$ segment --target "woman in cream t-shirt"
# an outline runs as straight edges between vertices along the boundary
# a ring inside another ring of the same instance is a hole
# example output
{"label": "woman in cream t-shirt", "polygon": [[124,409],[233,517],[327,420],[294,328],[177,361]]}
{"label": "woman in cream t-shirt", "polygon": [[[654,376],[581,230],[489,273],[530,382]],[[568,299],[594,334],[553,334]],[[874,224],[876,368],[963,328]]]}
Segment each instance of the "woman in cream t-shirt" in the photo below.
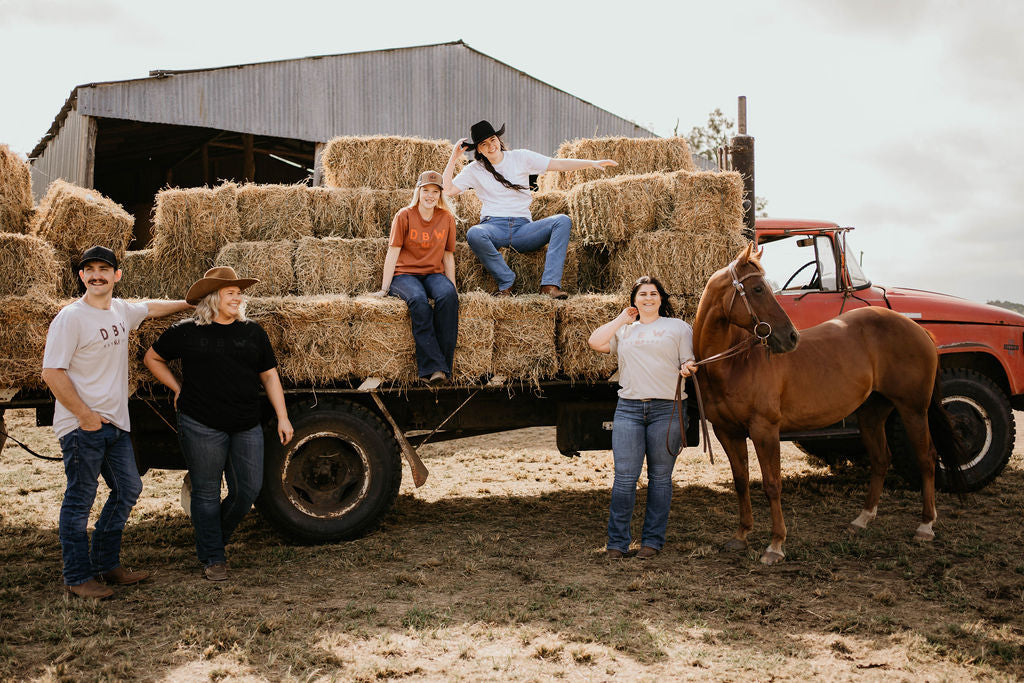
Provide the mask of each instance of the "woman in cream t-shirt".
{"label": "woman in cream t-shirt", "polygon": [[595,330],[588,340],[594,350],[605,353],[617,353],[620,385],[612,435],[615,473],[611,499],[606,555],[611,559],[624,558],[630,551],[630,527],[638,480],[646,458],[648,468],[648,488],[645,518],[638,558],[654,557],[664,545],[672,492],[672,472],[682,441],[678,423],[672,415],[677,374],[686,377],[696,372],[692,347],[692,330],[689,324],[675,317],[665,289],[655,277],[643,276],[636,281],[630,293],[630,305],[613,320]]}

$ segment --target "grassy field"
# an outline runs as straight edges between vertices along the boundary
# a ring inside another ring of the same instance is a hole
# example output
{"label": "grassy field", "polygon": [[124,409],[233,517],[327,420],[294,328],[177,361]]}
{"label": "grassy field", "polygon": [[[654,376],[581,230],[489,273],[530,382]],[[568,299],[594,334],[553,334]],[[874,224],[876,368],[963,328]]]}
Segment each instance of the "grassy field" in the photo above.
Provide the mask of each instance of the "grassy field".
{"label": "grassy field", "polygon": [[[1015,680],[1024,677],[1024,451],[1020,444],[1002,477],[962,507],[950,496],[940,495],[936,540],[929,545],[911,541],[921,505],[918,493],[890,486],[882,497],[879,518],[864,535],[848,537],[845,526],[858,514],[867,477],[861,468],[833,472],[811,465],[790,445],[783,446],[784,504],[789,530],[786,562],[767,569],[756,561],[767,540],[767,508],[756,484],[753,544],[745,555],[719,551],[737,523],[729,468],[720,447],[713,467],[692,448],[679,457],[666,551],[652,560],[605,561],[602,554],[612,468],[610,452],[588,453],[575,460],[557,454],[552,428],[540,428],[428,446],[422,450],[432,478],[418,491],[408,481],[381,530],[353,543],[301,547],[281,538],[255,513],[246,520],[228,551],[232,579],[223,585],[204,582],[194,558],[191,524],[178,505],[181,472],[153,471],[144,476],[145,490],[125,533],[123,560],[127,566],[157,570],[153,579],[99,604],[70,599],[62,593],[57,518],[64,480],[60,464],[35,460],[9,443],[0,456],[0,679],[323,680],[431,679],[436,680],[777,680]],[[13,434],[49,455],[58,453],[49,428],[35,428],[32,413],[12,410],[6,420]]]}

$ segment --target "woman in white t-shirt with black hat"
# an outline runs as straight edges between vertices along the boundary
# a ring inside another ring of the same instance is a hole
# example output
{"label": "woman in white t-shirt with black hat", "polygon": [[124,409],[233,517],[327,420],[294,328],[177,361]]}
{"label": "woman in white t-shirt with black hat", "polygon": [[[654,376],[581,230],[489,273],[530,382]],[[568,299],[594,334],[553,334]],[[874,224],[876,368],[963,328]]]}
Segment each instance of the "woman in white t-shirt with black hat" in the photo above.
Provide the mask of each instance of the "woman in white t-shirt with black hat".
{"label": "woman in white t-shirt with black hat", "polygon": [[[664,544],[672,493],[672,471],[682,443],[678,420],[672,418],[677,373],[685,378],[696,372],[692,344],[692,328],[676,317],[663,285],[653,276],[641,276],[630,292],[630,304],[616,318],[596,329],[589,338],[589,344],[596,352],[617,353],[620,386],[612,433],[614,468],[606,553],[610,560],[625,557],[630,551],[630,527],[638,480],[646,458],[648,472],[648,487],[645,518],[638,557],[642,559],[656,556]],[[685,402],[682,407],[685,420]]]}
{"label": "woman in white t-shirt with black hat", "polygon": [[[471,138],[457,141],[443,174],[444,195],[453,196],[474,188],[482,203],[480,224],[469,228],[466,238],[474,252],[498,284],[498,296],[509,296],[516,277],[497,249],[510,246],[518,252],[536,251],[548,245],[540,292],[558,300],[568,297],[560,288],[572,221],[563,213],[533,222],[530,207],[532,199],[529,177],[550,171],[565,171],[618,165],[612,160],[555,159],[527,150],[508,150],[502,140],[506,125],[496,131],[486,119],[471,126]],[[456,161],[465,149],[473,151],[475,159],[453,178]]]}

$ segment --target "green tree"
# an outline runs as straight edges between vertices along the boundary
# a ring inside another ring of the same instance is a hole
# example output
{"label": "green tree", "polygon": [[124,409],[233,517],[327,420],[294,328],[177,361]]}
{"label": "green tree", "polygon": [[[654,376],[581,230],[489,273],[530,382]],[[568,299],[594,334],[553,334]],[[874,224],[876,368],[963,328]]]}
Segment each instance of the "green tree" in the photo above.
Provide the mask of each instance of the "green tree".
{"label": "green tree", "polygon": [[1018,313],[1024,314],[1024,304],[1007,301],[997,300],[992,301],[988,301],[987,304],[1000,307],[1014,311]]}
{"label": "green tree", "polygon": [[[717,152],[719,148],[727,145],[735,133],[735,122],[727,117],[720,109],[716,108],[709,114],[707,123],[703,126],[692,128],[689,134],[684,136],[693,154],[712,162],[717,162],[718,157]],[[755,196],[755,213],[762,217],[767,216],[766,208],[768,201],[765,197]],[[678,122],[673,134],[678,135]]]}

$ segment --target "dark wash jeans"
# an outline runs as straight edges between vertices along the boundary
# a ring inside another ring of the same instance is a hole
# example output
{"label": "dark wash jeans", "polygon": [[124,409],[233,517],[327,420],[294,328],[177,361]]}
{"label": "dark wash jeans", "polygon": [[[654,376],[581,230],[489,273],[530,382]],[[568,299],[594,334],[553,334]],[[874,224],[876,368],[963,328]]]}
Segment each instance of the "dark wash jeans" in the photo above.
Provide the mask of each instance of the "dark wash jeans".
{"label": "dark wash jeans", "polygon": [[[647,463],[648,481],[646,508],[641,540],[642,545],[660,550],[664,544],[672,494],[672,473],[682,440],[677,417],[672,417],[673,401],[664,399],[636,400],[619,398],[614,416],[612,438],[614,465],[614,476],[609,515],[607,548],[627,552],[631,541],[630,528],[636,493],[636,487],[645,459]],[[682,407],[684,421],[686,416],[684,403]],[[666,447],[666,439],[671,447],[671,452]]]}
{"label": "dark wash jeans", "polygon": [[[415,344],[419,377],[427,377],[438,371],[451,375],[453,368],[453,360],[457,337],[459,301],[455,286],[442,272],[424,275],[412,274],[395,274],[389,290],[392,295],[402,298],[408,305]],[[427,299],[434,299],[433,308]]]}
{"label": "dark wash jeans", "polygon": [[[78,428],[60,438],[67,483],[59,517],[59,536],[62,548],[64,582],[68,585],[78,585],[120,566],[120,551],[123,529],[131,511],[142,491],[142,481],[137,469],[129,433],[109,423],[103,423],[99,430],[90,432]],[[96,496],[100,475],[111,490],[93,531],[91,553],[88,533],[89,516]]]}
{"label": "dark wash jeans", "polygon": [[[197,557],[204,566],[226,562],[225,547],[234,531],[253,505],[261,488],[263,475],[263,433],[260,425],[247,430],[231,433],[213,429],[180,412],[177,417],[179,441],[189,471],[192,489],[191,498],[191,516],[195,532]],[[220,497],[222,476],[227,481],[228,495],[222,502]]]}

